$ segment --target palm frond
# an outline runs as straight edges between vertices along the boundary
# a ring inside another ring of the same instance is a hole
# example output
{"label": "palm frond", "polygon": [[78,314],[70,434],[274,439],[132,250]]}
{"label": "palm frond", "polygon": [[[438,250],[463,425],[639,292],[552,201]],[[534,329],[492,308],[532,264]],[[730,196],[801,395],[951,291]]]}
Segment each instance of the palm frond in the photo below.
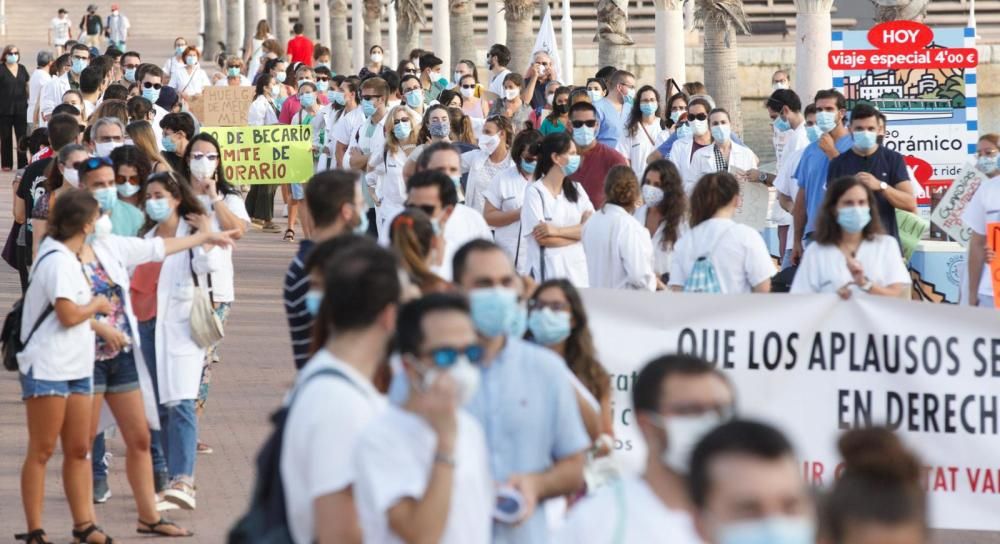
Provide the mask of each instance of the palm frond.
{"label": "palm frond", "polygon": [[743,0],[696,0],[695,9],[695,21],[703,28],[706,21],[711,21],[717,25],[735,29],[747,35],[750,35],[750,26],[743,8]]}

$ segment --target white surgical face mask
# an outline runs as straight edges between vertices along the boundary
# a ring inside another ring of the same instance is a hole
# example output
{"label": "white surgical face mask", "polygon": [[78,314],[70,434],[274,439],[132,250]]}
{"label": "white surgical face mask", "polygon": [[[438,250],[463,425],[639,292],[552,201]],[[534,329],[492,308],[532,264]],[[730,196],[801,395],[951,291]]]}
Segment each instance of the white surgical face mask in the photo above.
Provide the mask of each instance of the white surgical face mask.
{"label": "white surgical face mask", "polygon": [[63,174],[65,181],[71,186],[75,188],[79,188],[79,176],[78,172],[75,168],[69,167],[65,167]]}
{"label": "white surgical face mask", "polygon": [[708,122],[707,120],[695,120],[690,123],[692,130],[695,135],[699,136],[703,135],[709,131]]}
{"label": "white surgical face mask", "polygon": [[488,154],[492,154],[497,148],[500,142],[500,135],[498,134],[491,135],[483,134],[478,138],[478,144],[480,149]]}
{"label": "white surgical face mask", "polygon": [[95,155],[98,157],[108,157],[113,150],[123,145],[123,142],[118,142],[113,141],[109,142],[99,142],[95,144]]}
{"label": "white surgical face mask", "polygon": [[661,416],[661,428],[666,431],[668,447],[661,455],[661,461],[668,467],[680,474],[687,474],[689,467],[691,453],[702,437],[723,422],[723,417],[715,411],[709,411],[698,415],[672,416]]}
{"label": "white surgical face mask", "polygon": [[370,57],[373,63],[381,63],[383,59],[383,54],[379,53],[372,53]]}
{"label": "white surgical face mask", "polygon": [[520,90],[515,88],[513,89],[505,89],[504,93],[506,100],[513,100],[520,95]]}
{"label": "white surgical face mask", "polygon": [[95,224],[95,229],[94,234],[96,239],[100,239],[112,234],[113,223],[107,214],[102,214]]}
{"label": "white surgical face mask", "polygon": [[193,177],[200,180],[210,179],[215,172],[217,165],[217,161],[211,160],[206,157],[201,157],[203,158],[191,160],[189,165]]}

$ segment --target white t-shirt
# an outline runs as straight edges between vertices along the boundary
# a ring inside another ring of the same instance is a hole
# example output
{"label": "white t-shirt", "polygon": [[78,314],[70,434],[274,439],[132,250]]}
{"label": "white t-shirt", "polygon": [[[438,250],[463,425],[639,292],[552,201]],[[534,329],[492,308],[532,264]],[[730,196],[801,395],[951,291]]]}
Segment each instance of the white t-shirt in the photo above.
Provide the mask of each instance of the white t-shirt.
{"label": "white t-shirt", "polygon": [[204,88],[212,86],[211,82],[206,73],[202,68],[196,66],[193,71],[189,74],[185,65],[180,64],[176,64],[170,78],[168,85],[175,88],[179,95],[198,95],[203,92]]}
{"label": "white t-shirt", "polygon": [[505,68],[491,79],[488,90],[500,97],[504,97],[504,92],[503,83],[506,76],[512,72],[509,69]]}
{"label": "white t-shirt", "polygon": [[[522,207],[525,190],[531,183],[522,176],[514,165],[498,174],[496,179],[483,193],[484,199],[499,211],[507,212],[518,210]],[[515,221],[511,224],[494,229],[495,242],[504,250],[515,264],[516,271],[522,275],[527,274],[530,270],[525,242],[520,235],[521,231],[520,221]]]}
{"label": "white t-shirt", "polygon": [[683,286],[699,256],[707,256],[715,269],[723,292],[727,294],[750,293],[753,287],[772,277],[777,271],[764,241],[758,232],[748,226],[734,222],[732,219],[712,218],[701,223],[682,236],[675,246],[669,281],[669,285]]}
{"label": "white t-shirt", "polygon": [[[789,184],[794,185],[797,194],[797,185],[791,178],[797,166],[803,150],[809,145],[805,121],[799,127],[785,132],[781,152],[778,156],[776,177],[774,183],[775,190],[787,194]],[[775,194],[769,205],[768,219],[780,226],[792,225],[793,221],[792,215],[781,207]],[[779,178],[783,176],[787,179],[780,182],[782,186],[779,189]],[[794,200],[794,195],[790,196]]]}
{"label": "white t-shirt", "polygon": [[582,232],[582,241],[587,260],[590,287],[601,288],[644,290],[653,291],[656,287],[656,277],[652,268],[653,252],[651,238],[647,229],[622,207],[606,202],[600,211],[595,212],[584,225]]}
{"label": "white t-shirt", "polygon": [[[985,235],[988,223],[1000,221],[1000,177],[995,177],[981,184],[963,212],[962,221],[977,234]],[[989,264],[985,263],[983,269],[978,292],[980,296],[994,297],[1000,294],[994,295]]]}
{"label": "white t-shirt", "polygon": [[557,544],[607,544],[668,542],[672,544],[702,544],[690,515],[683,511],[670,509],[657,497],[643,478],[631,477],[605,487],[581,501],[570,510],[568,519],[552,541]]}
{"label": "white t-shirt", "polygon": [[[390,529],[387,511],[406,498],[421,499],[426,491],[433,468],[437,437],[430,425],[418,415],[391,405],[384,413],[372,420],[359,439],[355,450],[356,480],[354,494],[365,542],[373,544],[400,544],[404,541]],[[489,468],[485,437],[478,421],[460,409],[457,414],[457,437],[453,456],[455,460],[447,521],[440,544],[489,544],[492,539],[492,512],[495,499],[494,484]]]}
{"label": "white t-shirt", "polygon": [[[578,195],[577,202],[570,202],[562,190],[555,198],[539,179],[525,189],[524,199],[521,215],[522,244],[526,245],[528,250],[528,263],[536,281],[541,281],[541,248],[532,234],[534,228],[540,223],[544,221],[558,227],[568,227],[579,225],[585,212],[594,212],[594,207],[581,184],[574,182]],[[586,256],[581,241],[562,247],[545,247],[545,279],[567,278],[576,288],[589,288],[589,281]]]}
{"label": "white t-shirt", "polygon": [[[214,302],[233,302],[235,298],[234,276],[235,276],[232,257],[233,247],[219,248],[222,253],[218,269],[211,274],[213,297]],[[250,224],[251,220],[247,212],[243,198],[238,194],[226,194],[222,202],[215,204],[215,206],[223,205],[238,218],[244,222],[247,228]],[[212,214],[213,224],[216,230],[223,230],[218,222],[216,215],[213,210]]]}
{"label": "white t-shirt", "polygon": [[[33,378],[41,380],[66,381],[92,377],[95,352],[95,334],[87,319],[72,327],[62,326],[53,310],[42,322],[23,351],[17,354],[19,370],[23,375],[33,370]],[[28,336],[35,323],[49,304],[55,304],[58,299],[66,299],[78,305],[86,305],[91,301],[92,295],[91,287],[75,254],[63,244],[47,236],[39,245],[37,265],[32,271],[29,286],[24,298],[20,337],[23,342]]]}
{"label": "white t-shirt", "polygon": [[452,281],[452,263],[455,253],[468,242],[476,239],[493,240],[492,232],[481,214],[462,204],[457,204],[443,229],[444,246],[444,258],[440,267],[435,267],[433,270],[438,276],[447,281]]}
{"label": "white t-shirt", "polygon": [[70,29],[72,24],[69,17],[64,18],[54,17],[51,21],[52,36],[54,45],[65,45],[69,38]]}
{"label": "white t-shirt", "polygon": [[465,204],[479,213],[483,214],[485,203],[485,194],[495,183],[498,173],[514,165],[509,153],[498,163],[494,163],[485,152],[479,149],[475,149],[461,154],[462,172],[468,174],[466,186]]}
{"label": "white t-shirt", "polygon": [[368,379],[324,349],[317,352],[300,372],[296,383],[300,384],[309,376],[321,369],[331,367],[341,371],[347,378],[332,376],[315,378],[300,391],[289,412],[283,437],[280,466],[286,505],[289,530],[295,544],[309,544],[315,541],[314,518],[314,499],[342,491],[353,485],[358,478],[353,460],[355,445],[369,421],[384,411],[387,402]]}
{"label": "white t-shirt", "polygon": [[626,126],[622,133],[622,137],[619,141],[616,150],[629,161],[631,167],[640,181],[647,165],[646,161],[652,152],[670,136],[669,131],[662,128],[658,118],[650,125],[640,123],[634,135],[629,135]]}
{"label": "white t-shirt", "polygon": [[[825,245],[814,242],[806,248],[790,289],[790,293],[796,294],[809,293],[832,293],[854,280],[848,269],[846,257],[836,245]],[[911,279],[903,260],[898,242],[891,236],[878,234],[871,240],[863,240],[856,253],[856,258],[861,264],[868,279],[881,286],[897,284],[911,284]]]}
{"label": "white t-shirt", "polygon": [[[35,109],[38,104],[43,86],[53,78],[47,70],[38,67],[32,74],[29,80],[29,92],[28,107],[26,117],[28,123],[33,122],[33,117]],[[42,124],[40,119],[39,124]]]}
{"label": "white t-shirt", "polygon": [[[349,147],[353,137],[358,131],[359,127],[366,121],[361,107],[357,107],[344,115],[343,113],[333,126],[332,132],[333,140],[330,144],[331,153],[335,158],[336,144],[339,143]],[[349,155],[345,152],[341,166],[344,168],[349,168]]]}

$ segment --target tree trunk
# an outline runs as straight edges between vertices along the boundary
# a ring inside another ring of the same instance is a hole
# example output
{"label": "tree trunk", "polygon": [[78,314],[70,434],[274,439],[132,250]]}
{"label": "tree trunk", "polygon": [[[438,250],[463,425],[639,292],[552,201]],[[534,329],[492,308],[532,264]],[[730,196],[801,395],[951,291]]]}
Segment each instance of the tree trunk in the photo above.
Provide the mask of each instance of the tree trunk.
{"label": "tree trunk", "polygon": [[599,45],[599,52],[598,63],[599,67],[613,66],[619,69],[627,69],[626,60],[627,47],[635,44],[627,33],[628,19],[626,10],[628,0],[597,0],[597,20],[598,30],[594,39]]}
{"label": "tree trunk", "polygon": [[365,52],[365,58],[367,61],[369,49],[376,45],[383,47],[381,36],[382,32],[382,4],[381,0],[364,0],[364,12],[365,34],[364,38]]}
{"label": "tree trunk", "polygon": [[243,43],[243,36],[241,32],[242,14],[240,10],[240,0],[226,0],[226,35],[227,53],[230,55],[240,56]]}
{"label": "tree trunk", "polygon": [[420,29],[425,19],[425,8],[422,0],[394,0],[398,20],[397,35],[397,43],[398,47],[397,58],[402,60],[408,57],[410,51],[418,47],[420,43]]}
{"label": "tree trunk", "polygon": [[[682,85],[686,80],[686,65],[684,52],[684,27],[683,4],[681,0],[656,0],[655,13],[655,43],[656,85],[663,83],[668,79],[673,79],[678,85]],[[669,87],[666,91],[665,99],[675,92]]]}
{"label": "tree trunk", "polygon": [[507,43],[511,53],[511,63],[509,67],[512,71],[521,72],[528,68],[531,61],[531,54],[535,39],[532,27],[532,18],[536,4],[530,0],[505,0],[504,16],[506,21],[508,39]]}
{"label": "tree trunk", "polygon": [[793,82],[797,93],[805,103],[811,102],[816,92],[831,87],[832,72],[828,65],[827,58],[831,48],[831,11],[834,0],[796,0],[796,68]]}
{"label": "tree trunk", "polygon": [[349,73],[351,64],[351,52],[350,43],[348,39],[348,9],[346,0],[330,0],[331,12],[331,49],[332,57],[331,61],[333,70],[338,73]]}
{"label": "tree trunk", "polygon": [[215,57],[220,52],[218,43],[224,39],[219,4],[219,0],[204,0],[205,32],[204,37],[203,60],[203,64],[211,63],[214,64]]}
{"label": "tree trunk", "polygon": [[741,101],[738,83],[738,58],[735,28],[717,18],[709,18],[704,25],[704,61],[705,85],[715,101],[717,107],[724,108],[729,112],[733,133],[742,134],[742,124]]}
{"label": "tree trunk", "polygon": [[[452,67],[450,32],[451,29],[450,24],[449,0],[433,0],[432,5],[432,16],[431,18],[433,31],[432,36],[432,49],[438,57],[442,60],[445,67]],[[445,68],[443,74],[450,70],[450,68]]]}
{"label": "tree trunk", "polygon": [[450,0],[451,50],[452,66],[446,67],[448,72],[461,60],[476,60],[473,27],[473,13],[474,5],[471,0]]}
{"label": "tree trunk", "polygon": [[299,12],[298,22],[302,23],[304,28],[304,35],[311,40],[315,41],[317,36],[316,29],[316,11],[313,2],[315,0],[300,0],[298,4]]}
{"label": "tree trunk", "polygon": [[290,33],[289,16],[285,0],[272,0],[276,17],[273,25],[276,38],[283,49],[287,47],[287,44],[290,38]]}

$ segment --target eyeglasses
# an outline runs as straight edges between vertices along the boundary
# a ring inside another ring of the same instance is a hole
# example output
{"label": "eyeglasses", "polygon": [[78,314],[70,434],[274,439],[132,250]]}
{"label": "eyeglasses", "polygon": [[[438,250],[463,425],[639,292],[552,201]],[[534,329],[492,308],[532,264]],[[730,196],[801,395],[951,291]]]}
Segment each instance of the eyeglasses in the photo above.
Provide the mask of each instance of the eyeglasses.
{"label": "eyeglasses", "polygon": [[545,308],[547,308],[555,312],[568,312],[572,310],[569,304],[564,302],[547,302],[535,299],[528,302],[528,306],[529,310],[539,310]]}
{"label": "eyeglasses", "polygon": [[160,90],[162,88],[162,84],[158,83],[144,82],[143,84],[143,88],[150,89]]}
{"label": "eyeglasses", "polygon": [[435,366],[440,367],[449,367],[455,364],[460,355],[464,355],[471,363],[477,363],[481,361],[483,357],[484,351],[481,346],[473,344],[463,348],[451,347],[442,347],[431,350],[422,354],[423,356],[430,355]]}
{"label": "eyeglasses", "polygon": [[477,86],[474,84],[467,84],[469,85],[464,84],[460,86],[462,87],[460,88],[467,89],[473,89]]}
{"label": "eyeglasses", "polygon": [[692,114],[688,113],[688,118],[689,120],[693,120],[704,121],[708,119],[708,115],[704,113]]}
{"label": "eyeglasses", "polygon": [[434,216],[437,210],[437,207],[433,205],[411,205],[408,207],[411,207],[419,209],[432,218]]}
{"label": "eyeglasses", "polygon": [[362,99],[365,100],[370,100],[368,101],[379,99],[383,97],[379,95],[362,95]]}
{"label": "eyeglasses", "polygon": [[329,82],[330,80],[330,78],[326,76],[319,76],[316,78],[318,82]]}
{"label": "eyeglasses", "polygon": [[190,156],[192,160],[200,160],[206,158],[213,161],[218,160],[219,156],[217,153],[212,153],[192,152]]}
{"label": "eyeglasses", "polygon": [[590,128],[595,128],[597,121],[595,120],[589,120],[583,121],[579,120],[575,120],[570,122],[574,128],[580,128],[586,126]]}
{"label": "eyeglasses", "polygon": [[116,184],[120,184],[119,185],[127,183],[131,185],[140,185],[140,180],[138,176],[128,176],[116,175],[115,178]]}

